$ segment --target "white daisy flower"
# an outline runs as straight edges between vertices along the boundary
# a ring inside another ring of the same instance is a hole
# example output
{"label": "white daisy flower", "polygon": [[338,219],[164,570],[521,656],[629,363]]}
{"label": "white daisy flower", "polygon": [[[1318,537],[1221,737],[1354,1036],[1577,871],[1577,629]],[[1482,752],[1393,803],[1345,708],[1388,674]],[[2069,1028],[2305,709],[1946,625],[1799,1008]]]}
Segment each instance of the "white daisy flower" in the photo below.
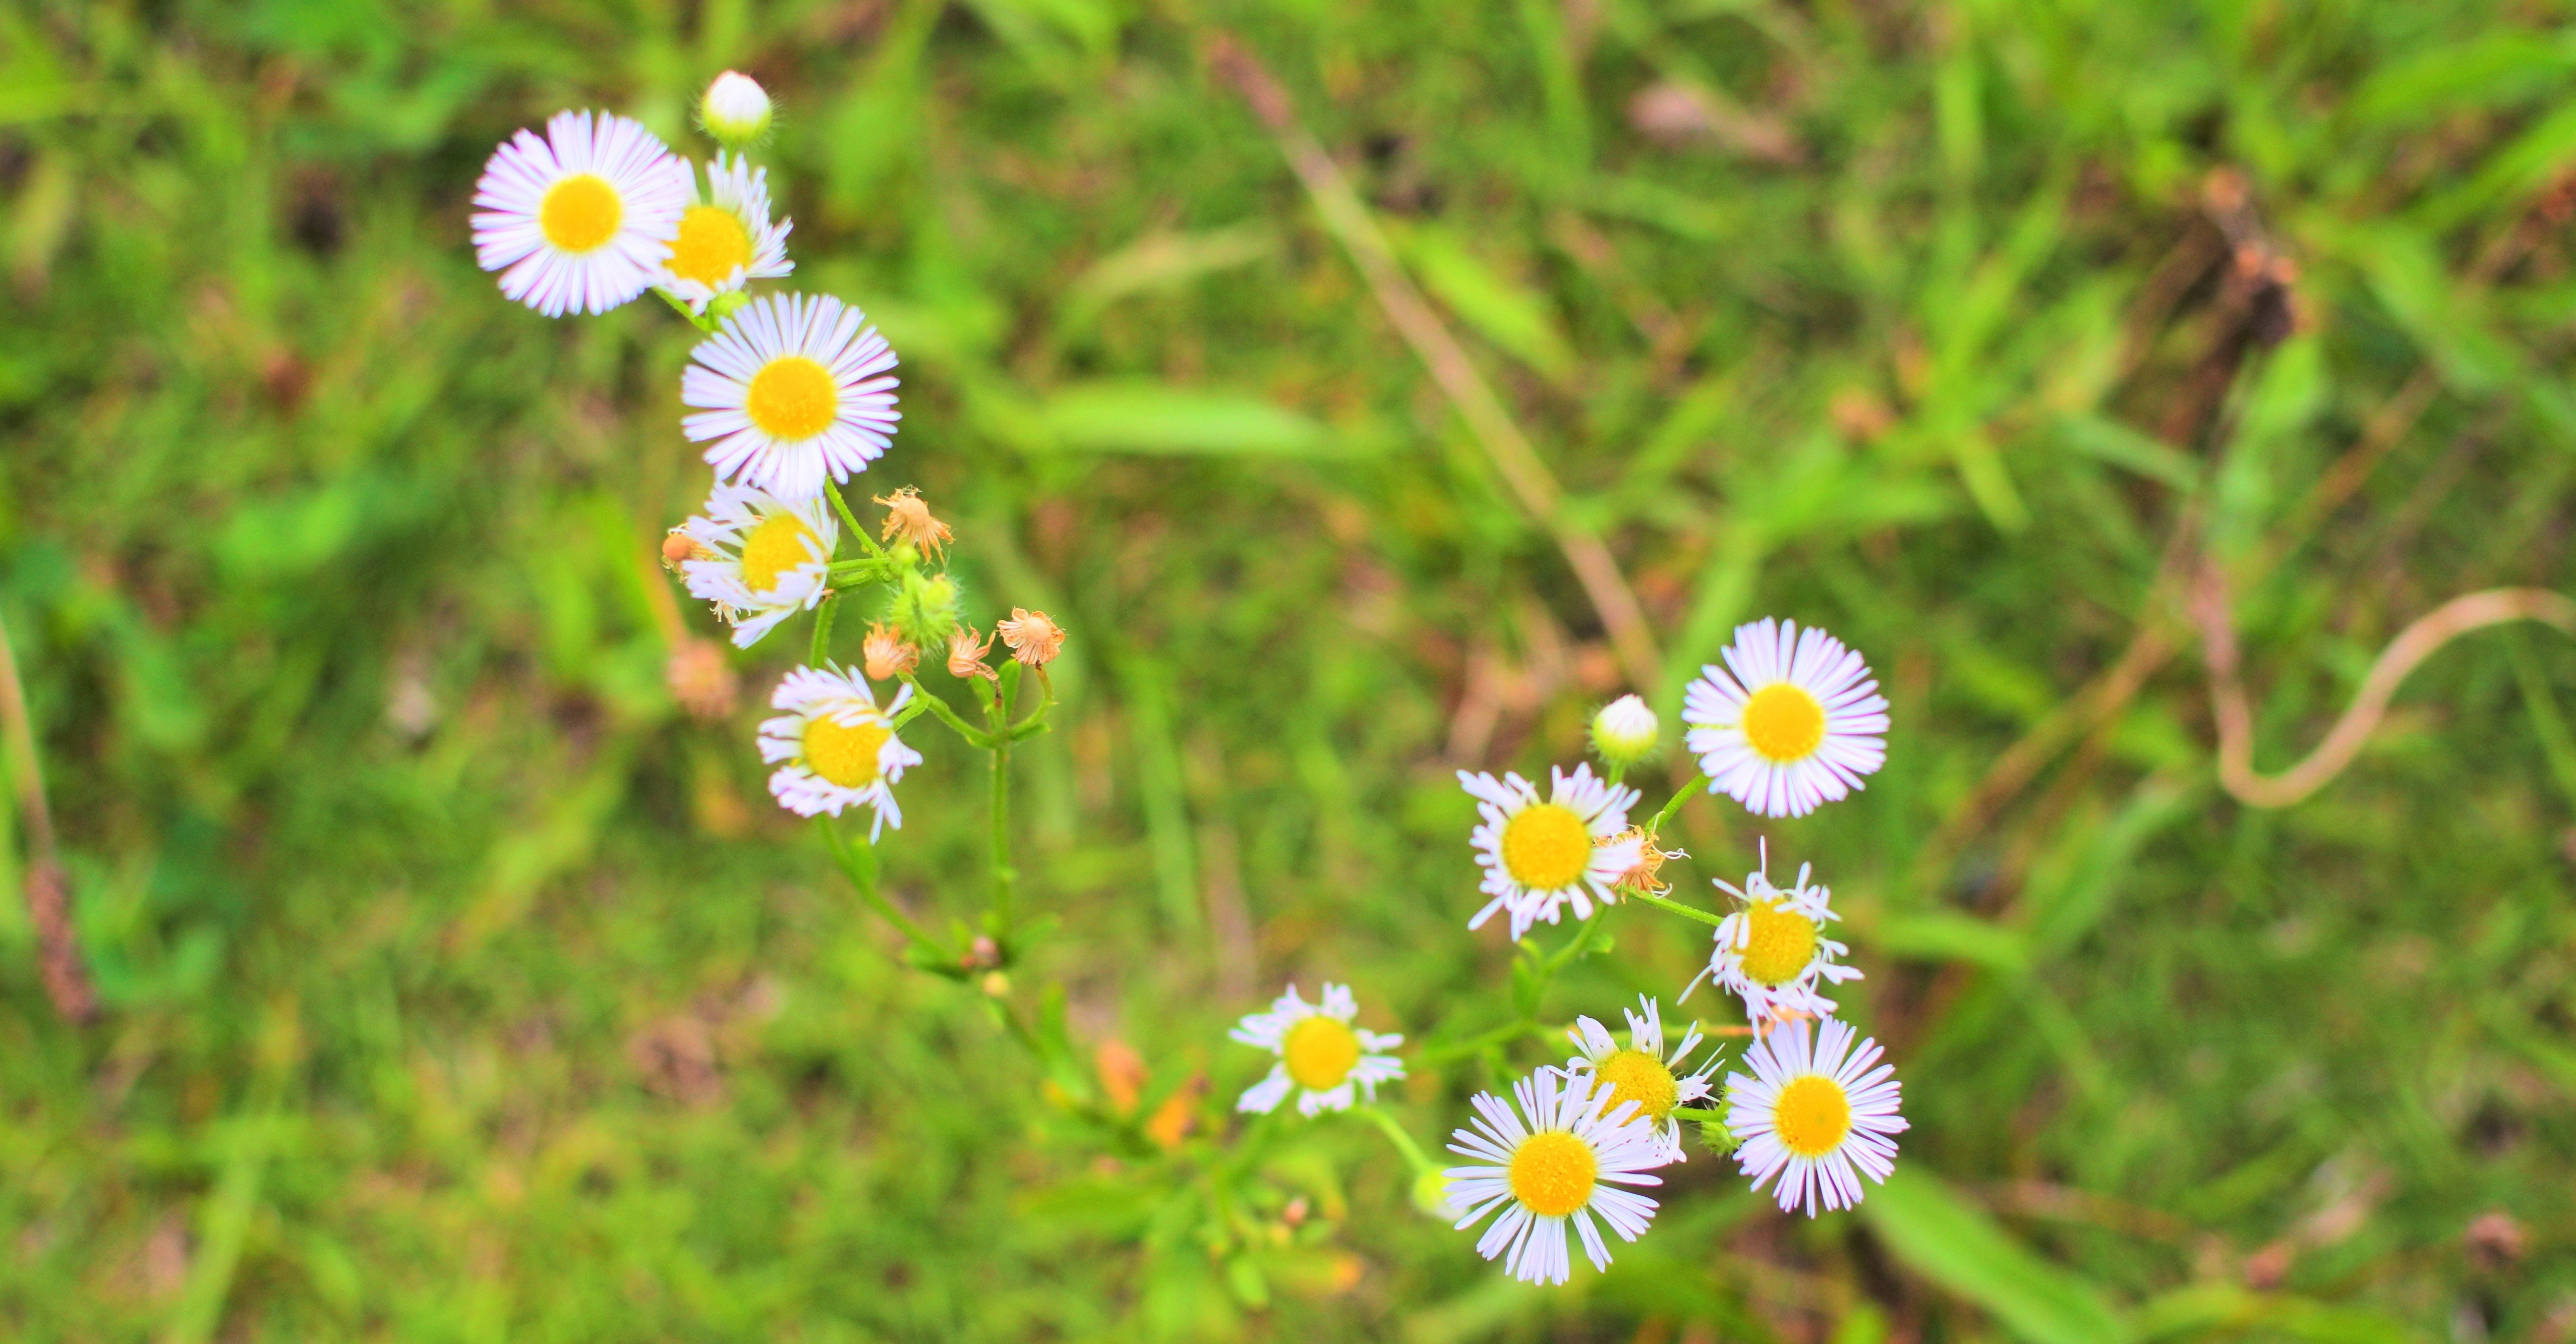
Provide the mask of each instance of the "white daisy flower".
{"label": "white daisy flower", "polygon": [[682,182],[688,205],[681,215],[667,261],[659,268],[653,282],[702,313],[717,295],[743,289],[749,280],[785,276],[794,270],[784,244],[793,221],[772,221],[765,169],[754,169],[745,158],[719,153],[707,169],[707,194],[698,194],[697,169],[686,158],[673,158],[673,169]]}
{"label": "white daisy flower", "polygon": [[1864,1194],[1854,1167],[1882,1184],[1893,1169],[1896,1147],[1892,1136],[1909,1128],[1899,1113],[1900,1088],[1875,1041],[1864,1040],[1854,1049],[1855,1030],[1839,1020],[1824,1020],[1811,1053],[1808,1023],[1790,1022],[1749,1047],[1744,1056],[1755,1076],[1729,1075],[1727,1128],[1740,1142],[1736,1157],[1756,1189],[1777,1177],[1774,1192],[1781,1210],[1792,1211],[1803,1202],[1807,1213],[1857,1206]]}
{"label": "white daisy flower", "polygon": [[788,672],[772,698],[772,707],[789,712],[761,723],[758,741],[764,762],[781,763],[769,781],[770,791],[784,807],[802,816],[839,815],[846,808],[864,804],[874,809],[871,843],[888,822],[900,829],[903,820],[890,788],[907,768],[923,760],[896,736],[889,717],[907,704],[912,687],[906,686],[880,711],[866,682],[856,674],[827,665],[823,668],[799,667]]}
{"label": "white daisy flower", "polygon": [[1615,883],[1639,861],[1640,838],[1619,836],[1626,827],[1626,811],[1640,799],[1640,792],[1596,778],[1585,763],[1569,773],[1551,766],[1550,796],[1542,802],[1534,786],[1513,772],[1498,781],[1489,773],[1457,772],[1462,787],[1477,800],[1482,822],[1470,836],[1485,873],[1480,889],[1493,898],[1467,924],[1476,930],[1500,908],[1511,912],[1511,937],[1517,942],[1536,921],[1560,922],[1560,907],[1570,901],[1578,918],[1590,918],[1596,898],[1605,905],[1616,902]]}
{"label": "white daisy flower", "polygon": [[611,311],[641,295],[666,256],[688,198],[666,147],[639,123],[613,114],[567,111],[550,118],[543,139],[523,128],[495,151],[477,185],[471,222],[478,262],[486,271],[499,271],[502,293],[550,317]]}
{"label": "white daisy flower", "polygon": [[1729,671],[1708,664],[1687,689],[1683,715],[1688,749],[1697,755],[1714,792],[1727,793],[1759,816],[1802,816],[1863,786],[1861,778],[1883,765],[1888,706],[1862,658],[1822,630],[1768,619],[1736,628],[1734,642],[1721,652]]}
{"label": "white daisy flower", "polygon": [[1566,1063],[1569,1077],[1592,1078],[1594,1087],[1609,1090],[1612,1106],[1632,1102],[1640,1119],[1659,1129],[1664,1161],[1686,1161],[1676,1109],[1682,1104],[1703,1099],[1712,1093],[1708,1078],[1719,1062],[1715,1051],[1695,1072],[1681,1073],[1684,1063],[1703,1037],[1694,1021],[1668,1056],[1664,1051],[1659,1003],[1642,993],[1638,998],[1645,1015],[1623,1011],[1629,1025],[1629,1046],[1621,1049],[1603,1024],[1588,1016],[1579,1017],[1568,1034],[1579,1052]]}
{"label": "white daisy flower", "polygon": [[1473,1129],[1454,1129],[1449,1150],[1481,1164],[1444,1169],[1446,1202],[1465,1212],[1454,1225],[1462,1231],[1498,1209],[1500,1213],[1479,1239],[1477,1250],[1487,1259],[1503,1258],[1512,1276],[1533,1283],[1564,1284],[1571,1273],[1566,1226],[1573,1224],[1595,1269],[1606,1269],[1611,1259],[1594,1221],[1595,1213],[1630,1243],[1647,1229],[1656,1207],[1653,1200],[1615,1186],[1660,1185],[1660,1178],[1647,1173],[1666,1162],[1659,1134],[1626,1101],[1612,1107],[1611,1090],[1592,1088],[1544,1067],[1513,1084],[1520,1113],[1489,1092],[1475,1095]]}
{"label": "white daisy flower", "polygon": [[1233,1040],[1270,1051],[1279,1058],[1267,1078],[1241,1094],[1236,1110],[1268,1114],[1294,1090],[1300,1093],[1297,1110],[1310,1118],[1325,1110],[1346,1111],[1354,1102],[1354,1085],[1373,1102],[1376,1085],[1405,1077],[1402,1062],[1384,1053],[1402,1044],[1401,1035],[1384,1035],[1351,1026],[1358,1005],[1349,987],[1325,982],[1318,1004],[1305,1003],[1292,983],[1267,1013],[1247,1014],[1229,1034]]}
{"label": "white daisy flower", "polygon": [[1749,1017],[1757,1024],[1776,1021],[1793,1013],[1826,1018],[1837,1006],[1819,992],[1819,982],[1838,984],[1863,978],[1860,969],[1837,961],[1850,950],[1843,943],[1823,937],[1823,926],[1840,918],[1830,907],[1830,889],[1810,882],[1812,865],[1801,865],[1795,886],[1783,892],[1767,879],[1767,840],[1761,848],[1761,868],[1749,873],[1741,889],[1719,880],[1712,883],[1742,904],[1718,923],[1709,964],[1682,994],[1685,1000],[1704,978],[1744,1000]]}
{"label": "white daisy flower", "polygon": [[769,295],[754,299],[725,320],[722,330],[697,346],[683,380],[683,403],[705,409],[684,418],[683,431],[693,441],[717,440],[704,456],[721,477],[756,485],[784,499],[806,499],[822,493],[825,479],[844,480],[886,451],[900,415],[895,408],[894,352],[858,310],[831,296]]}
{"label": "white daisy flower", "polygon": [[814,608],[829,592],[829,565],[838,540],[838,519],[820,497],[789,504],[762,490],[717,483],[706,504],[707,515],[690,517],[679,531],[694,545],[681,566],[690,595],[713,603],[720,618],[734,626],[734,645],[748,648],[795,611]]}

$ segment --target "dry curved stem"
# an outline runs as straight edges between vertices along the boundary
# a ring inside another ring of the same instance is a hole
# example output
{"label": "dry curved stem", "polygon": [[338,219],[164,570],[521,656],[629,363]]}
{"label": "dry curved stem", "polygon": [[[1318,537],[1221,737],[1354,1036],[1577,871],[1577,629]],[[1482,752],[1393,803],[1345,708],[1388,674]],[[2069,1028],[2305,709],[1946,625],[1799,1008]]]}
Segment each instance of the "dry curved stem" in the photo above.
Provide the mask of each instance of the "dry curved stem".
{"label": "dry curved stem", "polygon": [[1426,366],[1522,507],[1551,534],[1600,617],[1635,689],[1651,692],[1659,685],[1661,656],[1645,614],[1605,543],[1563,511],[1562,487],[1486,380],[1399,264],[1389,242],[1338,165],[1297,118],[1287,92],[1250,51],[1226,33],[1212,32],[1205,41],[1208,63],[1231,82],[1277,142],[1331,232],[1350,255],[1386,315]]}
{"label": "dry curved stem", "polygon": [[52,1004],[66,1021],[82,1025],[97,1016],[97,1001],[82,962],[68,908],[69,882],[59,862],[30,719],[19,673],[5,625],[0,623],[0,738],[5,738],[11,784],[19,809],[26,845],[24,897],[38,941],[40,975]]}
{"label": "dry curved stem", "polygon": [[2576,636],[2576,601],[2546,588],[2502,588],[2477,591],[2448,601],[2405,627],[2373,663],[2351,705],[2307,758],[2276,774],[2259,774],[2252,762],[2252,714],[2239,675],[2239,658],[2225,578],[2214,563],[2204,565],[2193,603],[2210,675],[2214,717],[2219,735],[2218,766],[2220,784],[2241,803],[2262,808],[2286,808],[2311,795],[2347,767],[2381,721],[2398,686],[2413,669],[2454,638],[2478,629],[2519,620],[2534,620]]}

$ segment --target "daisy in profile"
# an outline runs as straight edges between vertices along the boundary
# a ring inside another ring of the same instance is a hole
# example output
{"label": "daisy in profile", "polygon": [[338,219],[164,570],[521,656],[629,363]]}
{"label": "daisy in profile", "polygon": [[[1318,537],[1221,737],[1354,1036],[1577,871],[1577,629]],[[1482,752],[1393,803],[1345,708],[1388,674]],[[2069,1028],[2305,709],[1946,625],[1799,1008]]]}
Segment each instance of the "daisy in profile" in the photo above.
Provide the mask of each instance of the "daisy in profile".
{"label": "daisy in profile", "polygon": [[716,296],[742,289],[750,279],[783,277],[794,270],[784,245],[793,222],[772,221],[765,169],[753,169],[745,158],[719,153],[707,169],[707,193],[699,194],[696,168],[684,157],[671,160],[688,204],[681,214],[668,256],[653,282],[701,313]]}
{"label": "daisy in profile", "polygon": [[690,543],[680,565],[690,595],[714,603],[718,616],[734,626],[733,643],[748,648],[791,614],[817,605],[829,591],[829,563],[837,543],[838,521],[821,498],[790,503],[757,489],[717,483],[706,505],[706,515],[690,517],[678,533]]}
{"label": "daisy in profile", "polygon": [[1748,1016],[1757,1024],[1772,1023],[1792,1014],[1821,1017],[1833,1015],[1836,1005],[1819,992],[1819,983],[1839,984],[1863,977],[1859,968],[1839,963],[1849,948],[1823,936],[1824,925],[1840,918],[1830,907],[1830,889],[1810,882],[1811,865],[1801,865],[1795,885],[1784,892],[1767,879],[1767,841],[1761,851],[1763,866],[1748,875],[1741,889],[1719,880],[1713,883],[1740,904],[1716,926],[1710,963],[1684,992],[1684,999],[1704,978],[1744,1000]]}
{"label": "daisy in profile", "polygon": [[502,293],[550,317],[609,311],[638,297],[651,283],[679,227],[688,196],[666,147],[639,123],[613,114],[567,111],[550,118],[544,138],[523,128],[495,151],[477,185],[471,222],[478,262],[484,270],[499,272]]}
{"label": "daisy in profile", "polygon": [[1899,1112],[1900,1086],[1874,1040],[1853,1045],[1855,1030],[1838,1020],[1827,1019],[1810,1047],[1809,1025],[1803,1021],[1789,1023],[1748,1047],[1744,1058],[1754,1075],[1730,1074],[1726,1084],[1729,1107],[1725,1125],[1740,1142],[1736,1157],[1756,1190],[1775,1178],[1774,1194],[1782,1211],[1793,1211],[1803,1204],[1807,1213],[1857,1206],[1864,1194],[1856,1170],[1881,1184],[1893,1170],[1896,1147],[1892,1136],[1909,1127]]}
{"label": "daisy in profile", "polygon": [[1347,985],[1323,984],[1319,1003],[1305,1003],[1292,983],[1267,1013],[1247,1014],[1228,1035],[1235,1041],[1271,1051],[1279,1059],[1267,1077],[1242,1094],[1236,1108],[1239,1112],[1271,1113],[1294,1091],[1300,1113],[1310,1118],[1325,1110],[1346,1111],[1354,1102],[1354,1085],[1373,1102],[1376,1085],[1405,1077],[1401,1062],[1385,1052],[1402,1044],[1401,1035],[1384,1035],[1351,1026],[1358,1005]]}
{"label": "daisy in profile", "polygon": [[908,685],[881,711],[863,679],[828,665],[824,668],[800,667],[789,672],[773,696],[772,707],[787,712],[760,724],[759,744],[764,762],[780,764],[769,780],[770,790],[784,808],[803,816],[838,815],[846,808],[865,804],[875,811],[870,834],[872,843],[887,823],[900,828],[903,819],[890,789],[905,769],[923,760],[897,738],[888,715],[901,710],[912,692]]}
{"label": "daisy in profile", "polygon": [[1502,1258],[1513,1277],[1532,1283],[1563,1284],[1570,1276],[1569,1223],[1596,1269],[1605,1269],[1611,1260],[1594,1215],[1630,1243],[1647,1229],[1656,1207],[1653,1200],[1617,1187],[1661,1184],[1650,1172],[1666,1162],[1659,1134],[1626,1101],[1613,1105],[1610,1089],[1594,1088],[1545,1066],[1513,1084],[1518,1112],[1490,1092],[1475,1095],[1473,1127],[1454,1130],[1448,1149],[1478,1164],[1444,1169],[1448,1206],[1465,1212],[1454,1225],[1461,1230],[1500,1210],[1478,1241],[1478,1252],[1489,1260]]}
{"label": "daisy in profile", "polygon": [[1645,1015],[1623,1011],[1629,1026],[1629,1046],[1620,1048],[1606,1028],[1590,1016],[1579,1017],[1568,1034],[1579,1052],[1567,1062],[1566,1074],[1609,1093],[1612,1108],[1632,1102],[1637,1117],[1658,1131],[1664,1161],[1685,1161],[1680,1122],[1673,1114],[1682,1103],[1700,1100],[1710,1094],[1709,1076],[1719,1063],[1715,1051],[1695,1072],[1683,1073],[1684,1063],[1703,1038],[1697,1023],[1692,1023],[1668,1056],[1665,1051],[1658,1003],[1642,993],[1638,999]]}
{"label": "daisy in profile", "polygon": [[684,418],[683,431],[692,441],[715,441],[703,454],[720,477],[754,485],[784,499],[801,500],[822,494],[825,479],[844,480],[886,451],[900,415],[895,408],[894,352],[856,309],[831,296],[767,295],[752,300],[725,320],[722,330],[697,346],[683,380],[682,401],[701,410]]}
{"label": "daisy in profile", "polygon": [[1638,863],[1642,839],[1620,834],[1627,827],[1626,812],[1642,796],[1637,791],[1596,778],[1585,763],[1569,773],[1551,766],[1550,795],[1543,801],[1532,784],[1511,772],[1498,781],[1489,773],[1458,772],[1459,783],[1476,800],[1482,823],[1470,835],[1485,874],[1480,889],[1492,898],[1467,924],[1472,931],[1501,909],[1510,911],[1510,936],[1517,942],[1536,921],[1559,922],[1561,905],[1571,902],[1577,918],[1590,918],[1594,901],[1616,903],[1615,884]]}
{"label": "daisy in profile", "polygon": [[1720,653],[1727,670],[1709,664],[1687,687],[1683,716],[1688,750],[1697,755],[1714,792],[1725,792],[1759,816],[1800,816],[1863,787],[1862,778],[1883,765],[1888,706],[1862,658],[1822,630],[1768,619],[1736,628],[1734,642]]}

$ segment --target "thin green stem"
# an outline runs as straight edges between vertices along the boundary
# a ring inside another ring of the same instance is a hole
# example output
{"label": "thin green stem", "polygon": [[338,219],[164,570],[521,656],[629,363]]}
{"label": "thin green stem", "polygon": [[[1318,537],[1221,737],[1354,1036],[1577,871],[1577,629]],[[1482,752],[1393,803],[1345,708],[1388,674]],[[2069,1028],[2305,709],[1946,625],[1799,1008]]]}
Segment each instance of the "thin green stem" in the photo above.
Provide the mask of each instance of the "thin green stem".
{"label": "thin green stem", "polygon": [[873,847],[868,845],[864,859],[852,849],[831,817],[816,817],[816,824],[834,858],[861,898],[917,946],[945,958],[953,955],[882,894],[876,885]]}
{"label": "thin green stem", "polygon": [[808,665],[817,668],[825,666],[828,660],[830,634],[839,603],[837,598],[827,598],[819,606],[816,612]]}
{"label": "thin green stem", "polygon": [[1720,925],[1723,921],[1722,916],[1690,907],[1673,901],[1639,891],[1626,892],[1627,898],[1712,926]]}
{"label": "thin green stem", "polygon": [[1647,833],[1651,836],[1660,834],[1664,827],[1678,812],[1682,806],[1697,790],[1695,783],[1683,787],[1674,794],[1646,827]]}
{"label": "thin green stem", "polygon": [[1373,1103],[1356,1108],[1357,1113],[1380,1129],[1403,1156],[1417,1175],[1435,1170],[1435,1165],[1411,1135],[1390,1115]]}
{"label": "thin green stem", "polygon": [[1423,1064],[1442,1063],[1475,1055],[1491,1047],[1509,1043],[1522,1037],[1544,1035],[1547,1029],[1534,1019],[1522,1019],[1486,1031],[1465,1039],[1443,1045],[1427,1045],[1417,1053],[1417,1060]]}
{"label": "thin green stem", "polygon": [[696,313],[683,301],[668,291],[657,288],[653,291],[674,309],[681,317],[702,332],[712,334],[718,329],[714,318]]}
{"label": "thin green stem", "polygon": [[1011,736],[1009,729],[1009,696],[998,696],[988,713],[991,725],[992,777],[992,824],[993,912],[997,937],[1011,929],[1017,872],[1011,860],[1008,825],[1009,767]]}
{"label": "thin green stem", "polygon": [[1575,937],[1543,964],[1546,980],[1542,984],[1543,989],[1563,967],[1579,957],[1587,949],[1597,927],[1607,910],[1606,905],[1597,908],[1580,926]]}
{"label": "thin green stem", "polygon": [[925,706],[931,714],[955,731],[972,746],[981,750],[990,750],[994,743],[983,731],[972,726],[941,698],[922,688],[914,676],[907,674],[903,677],[904,682],[914,690],[916,702]]}
{"label": "thin green stem", "polygon": [[856,519],[835,483],[827,476],[824,483],[826,492],[835,511],[848,531],[870,558],[883,559],[886,552]]}

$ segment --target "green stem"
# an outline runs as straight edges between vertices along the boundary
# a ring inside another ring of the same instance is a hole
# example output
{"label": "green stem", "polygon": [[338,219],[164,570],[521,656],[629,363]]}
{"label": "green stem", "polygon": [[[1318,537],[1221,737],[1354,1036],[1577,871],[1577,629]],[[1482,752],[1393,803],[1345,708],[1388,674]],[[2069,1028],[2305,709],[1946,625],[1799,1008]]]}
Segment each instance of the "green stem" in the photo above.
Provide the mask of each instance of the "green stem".
{"label": "green stem", "polygon": [[945,959],[955,955],[929,936],[917,923],[895,906],[879,891],[875,879],[875,858],[872,846],[865,846],[865,859],[854,851],[830,817],[816,817],[816,824],[834,858],[850,882],[868,904],[916,945]]}
{"label": "green stem", "polygon": [[1720,925],[1724,920],[1721,916],[1639,891],[1626,892],[1627,898],[1712,926]]}
{"label": "green stem", "polygon": [[1543,964],[1546,979],[1542,984],[1543,989],[1552,982],[1553,977],[1564,966],[1580,956],[1588,946],[1599,923],[1608,910],[1606,905],[1597,908],[1581,925],[1576,936]]}
{"label": "green stem", "polygon": [[1491,1047],[1509,1043],[1524,1036],[1542,1036],[1548,1030],[1534,1019],[1525,1019],[1494,1028],[1464,1040],[1441,1045],[1426,1045],[1416,1054],[1417,1061],[1426,1064],[1442,1063],[1475,1055]]}
{"label": "green stem", "polygon": [[826,598],[819,606],[816,612],[808,665],[817,668],[825,666],[828,661],[829,638],[838,606],[838,598]]}
{"label": "green stem", "polygon": [[1377,1126],[1404,1157],[1417,1175],[1436,1170],[1435,1166],[1412,1136],[1391,1116],[1373,1103],[1356,1108],[1357,1113]]}
{"label": "green stem", "polygon": [[1011,734],[1008,728],[1009,698],[998,696],[990,712],[992,752],[992,822],[993,910],[996,937],[1005,936],[1011,927],[1017,873],[1010,856],[1008,824],[1009,765]]}
{"label": "green stem", "polygon": [[712,334],[718,329],[715,319],[696,313],[683,301],[668,291],[656,288],[654,292],[663,299],[685,320],[702,332]]}
{"label": "green stem", "polygon": [[884,559],[885,551],[861,524],[856,520],[835,483],[827,476],[824,483],[826,492],[834,509],[846,528],[872,559]]}
{"label": "green stem", "polygon": [[907,674],[903,678],[905,684],[913,688],[917,703],[926,706],[929,712],[955,731],[974,748],[985,750],[993,749],[993,742],[983,731],[970,725],[940,697],[932,694],[922,687],[914,676]]}
{"label": "green stem", "polygon": [[1677,814],[1681,807],[1696,790],[1696,785],[1686,785],[1674,794],[1646,827],[1648,836],[1659,835],[1666,824]]}

